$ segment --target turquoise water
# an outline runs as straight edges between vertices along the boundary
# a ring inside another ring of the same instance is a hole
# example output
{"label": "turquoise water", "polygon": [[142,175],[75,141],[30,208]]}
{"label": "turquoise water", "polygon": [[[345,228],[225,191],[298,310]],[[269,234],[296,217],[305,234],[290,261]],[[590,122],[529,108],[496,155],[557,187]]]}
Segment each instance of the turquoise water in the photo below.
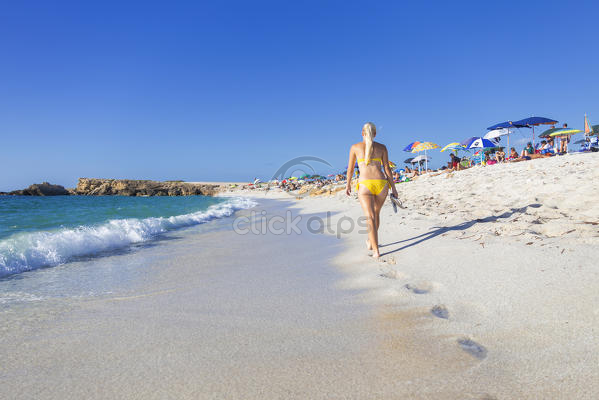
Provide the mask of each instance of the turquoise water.
{"label": "turquoise water", "polygon": [[48,230],[98,224],[113,219],[133,218],[166,217],[187,214],[207,209],[211,205],[222,203],[226,199],[203,196],[175,197],[163,197],[79,196],[34,197],[26,196],[0,196],[0,240],[18,232],[31,232],[41,230]]}
{"label": "turquoise water", "polygon": [[213,219],[231,216],[236,210],[251,207],[255,204],[249,199],[231,198],[227,199],[202,196],[168,197],[76,196],[38,197],[18,196],[0,196],[0,277],[38,268],[62,264],[81,256],[87,256],[122,248],[137,243],[148,241],[163,233],[184,227],[205,223]]}

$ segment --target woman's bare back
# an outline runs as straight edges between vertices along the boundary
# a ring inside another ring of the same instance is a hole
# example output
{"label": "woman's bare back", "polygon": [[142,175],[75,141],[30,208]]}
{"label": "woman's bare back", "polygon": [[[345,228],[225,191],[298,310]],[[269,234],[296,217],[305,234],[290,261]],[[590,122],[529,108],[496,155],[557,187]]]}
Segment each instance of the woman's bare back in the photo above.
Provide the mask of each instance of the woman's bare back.
{"label": "woman's bare back", "polygon": [[[358,166],[360,174],[360,179],[386,179],[385,175],[382,169],[383,161],[386,157],[386,150],[385,146],[377,142],[373,142],[372,150],[372,154],[370,158],[370,162],[367,166],[365,161],[358,162]],[[356,156],[356,160],[361,160],[365,159],[365,142],[359,142],[352,146]]]}

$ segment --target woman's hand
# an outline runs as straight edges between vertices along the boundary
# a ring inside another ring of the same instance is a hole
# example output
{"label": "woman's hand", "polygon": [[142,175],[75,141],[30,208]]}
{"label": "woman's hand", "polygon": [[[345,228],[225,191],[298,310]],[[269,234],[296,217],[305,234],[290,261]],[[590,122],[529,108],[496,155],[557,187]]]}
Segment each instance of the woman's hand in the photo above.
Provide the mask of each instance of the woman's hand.
{"label": "woman's hand", "polygon": [[391,188],[391,196],[395,198],[398,198],[398,193],[395,187],[395,185],[392,185]]}
{"label": "woman's hand", "polygon": [[349,183],[346,187],[346,195],[349,196],[351,195],[351,186]]}

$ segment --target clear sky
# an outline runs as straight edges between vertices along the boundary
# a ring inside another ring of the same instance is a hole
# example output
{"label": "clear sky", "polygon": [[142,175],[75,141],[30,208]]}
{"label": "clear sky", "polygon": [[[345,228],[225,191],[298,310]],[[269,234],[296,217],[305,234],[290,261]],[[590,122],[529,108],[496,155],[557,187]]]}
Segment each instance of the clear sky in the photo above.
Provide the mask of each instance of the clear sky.
{"label": "clear sky", "polygon": [[[401,151],[411,140],[432,141],[441,145],[482,134],[494,123],[536,115],[553,118],[581,129],[585,111],[595,125],[599,123],[599,41],[597,2],[547,1],[396,2],[306,1],[129,2],[125,1],[4,1],[0,7],[0,191],[17,189],[42,180],[73,187],[78,177],[205,180],[247,180],[257,176],[268,179],[287,159],[307,155],[324,158],[338,170],[345,166],[349,146],[360,139],[361,124],[372,120],[379,128],[378,140],[388,146],[391,160],[401,161],[410,155]],[[440,165],[449,155],[433,151],[433,165]]]}

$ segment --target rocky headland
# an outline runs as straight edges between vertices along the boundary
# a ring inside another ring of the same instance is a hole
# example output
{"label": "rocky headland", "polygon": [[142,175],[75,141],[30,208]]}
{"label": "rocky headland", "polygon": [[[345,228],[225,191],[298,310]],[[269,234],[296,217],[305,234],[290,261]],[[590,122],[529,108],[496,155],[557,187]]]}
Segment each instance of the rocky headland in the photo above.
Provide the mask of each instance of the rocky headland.
{"label": "rocky headland", "polygon": [[69,190],[60,185],[51,184],[47,182],[44,182],[40,184],[33,184],[25,189],[8,192],[9,193],[0,192],[0,194],[5,195],[11,195],[34,196],[49,196],[70,195],[71,193]]}
{"label": "rocky headland", "polygon": [[0,194],[7,195],[38,196],[79,195],[95,196],[110,195],[133,196],[178,196],[201,195],[211,196],[222,190],[222,186],[217,184],[199,183],[190,183],[179,181],[160,181],[144,180],[110,179],[79,178],[76,188],[72,189],[67,189],[59,185],[54,185],[47,182],[39,184],[34,184],[25,189]]}

